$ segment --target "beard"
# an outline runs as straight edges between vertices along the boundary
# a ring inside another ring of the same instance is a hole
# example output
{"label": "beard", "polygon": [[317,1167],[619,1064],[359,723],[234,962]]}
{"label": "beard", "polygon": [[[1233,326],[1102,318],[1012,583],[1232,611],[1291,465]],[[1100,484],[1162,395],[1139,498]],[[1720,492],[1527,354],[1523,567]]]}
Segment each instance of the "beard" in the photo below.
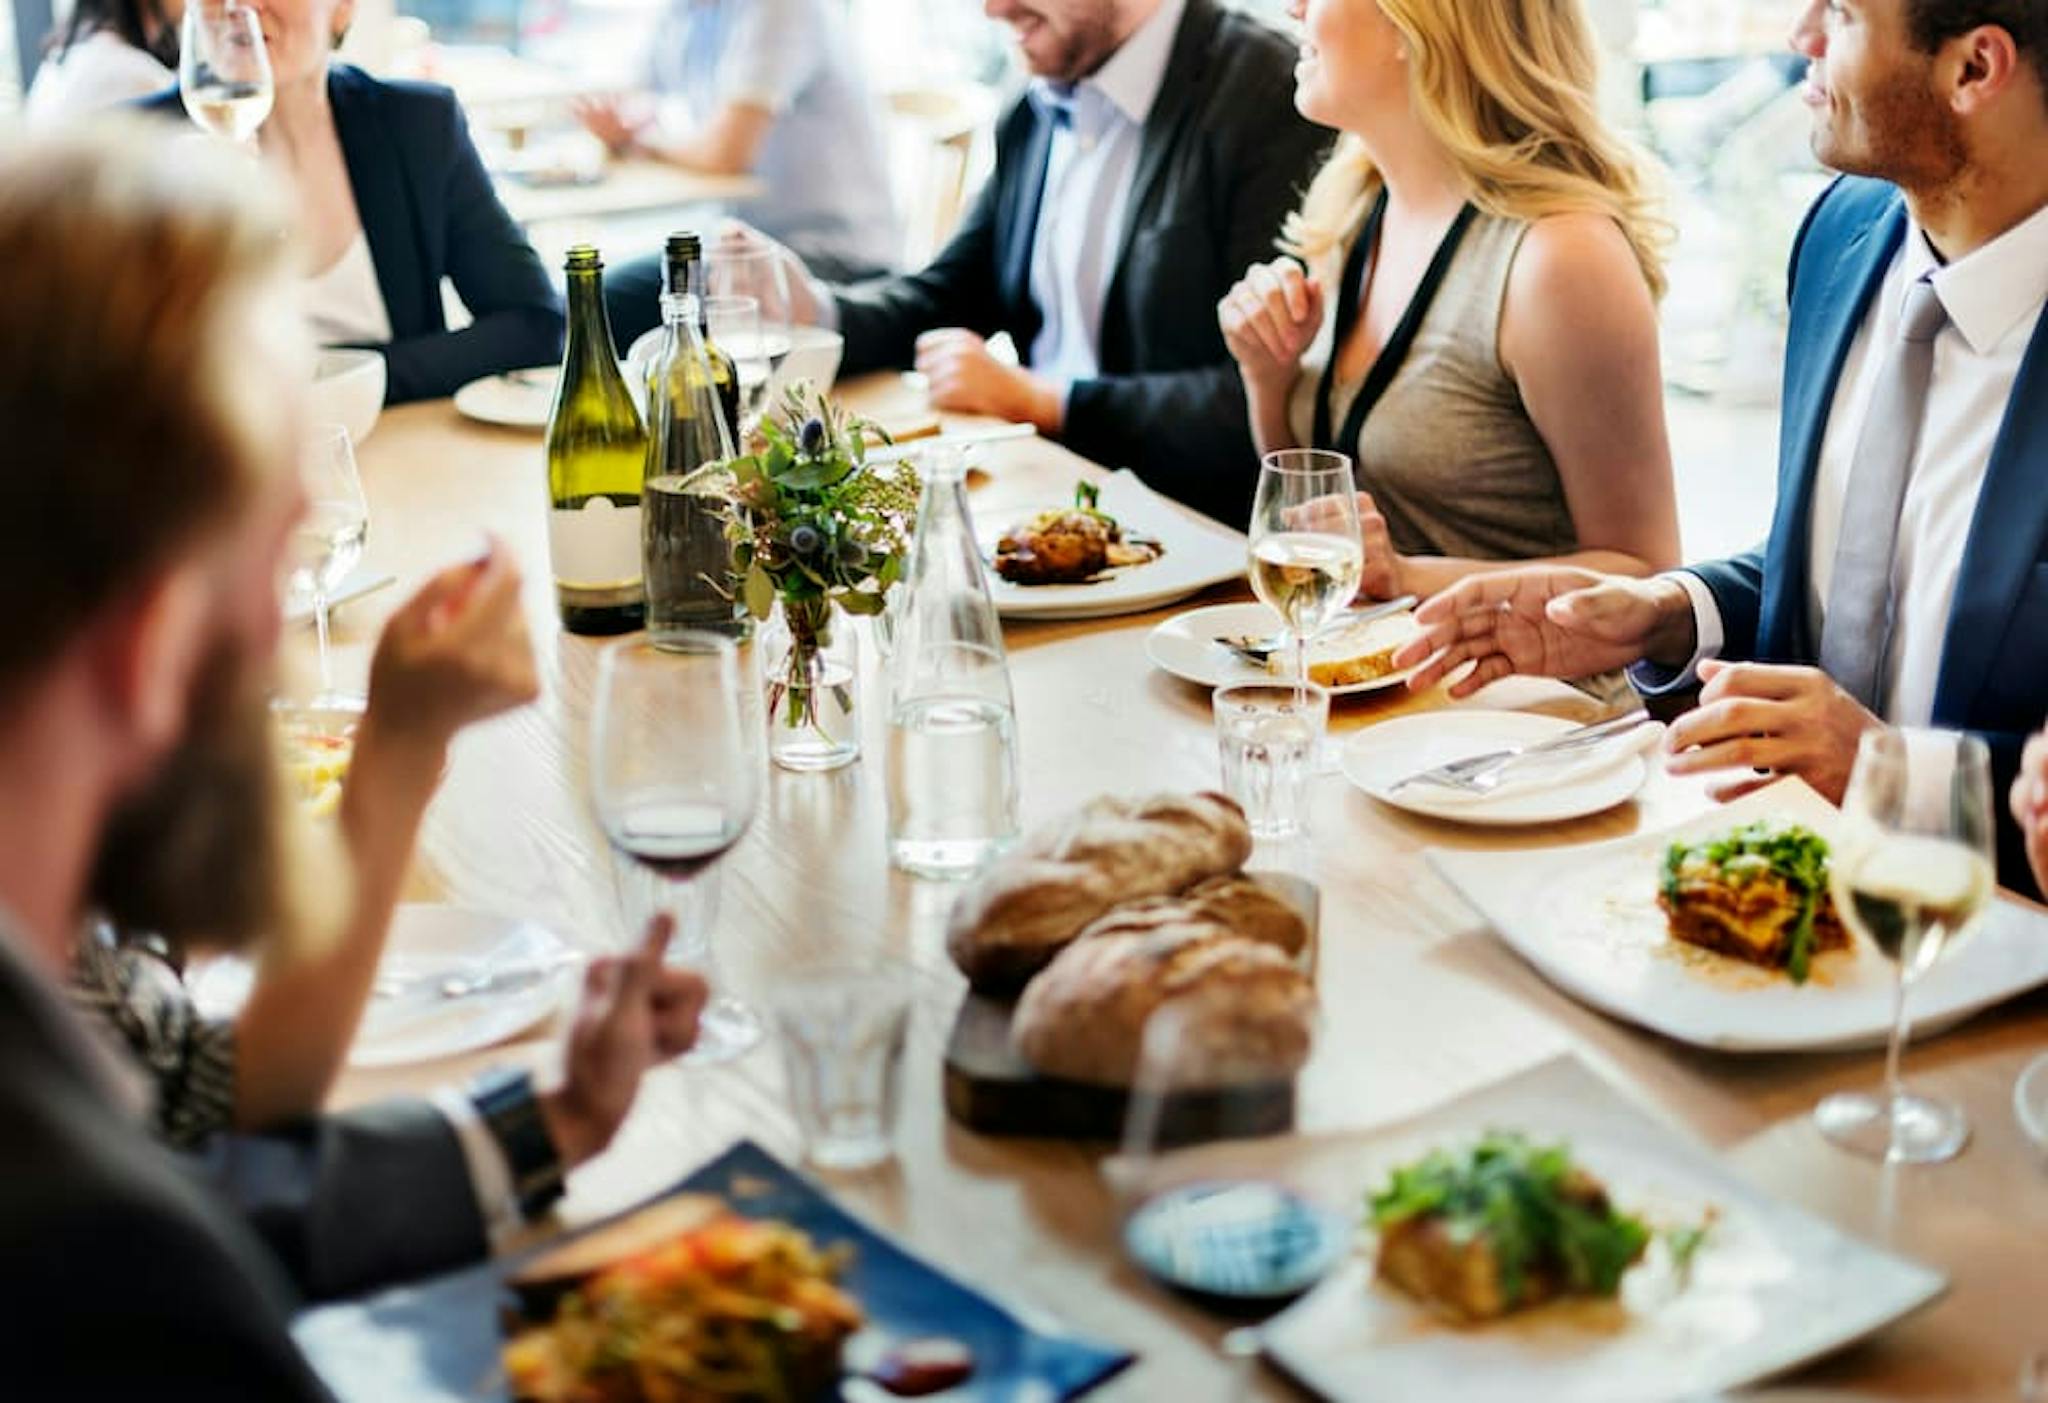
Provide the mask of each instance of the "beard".
{"label": "beard", "polygon": [[104,828],[88,889],[88,900],[122,932],[159,934],[176,949],[244,950],[305,947],[333,931],[331,892],[339,887],[317,877],[338,875],[290,794],[273,745],[265,674],[233,645],[222,643],[205,662],[190,700],[188,733],[141,789],[120,804]]}
{"label": "beard", "polygon": [[1814,155],[1829,167],[1848,174],[1886,180],[1920,196],[1951,190],[1970,164],[1970,154],[1961,119],[1929,91],[1930,75],[1928,68],[1908,65],[1893,71],[1871,87],[1844,122],[1836,117],[1814,133]]}
{"label": "beard", "polygon": [[1095,72],[1117,50],[1116,19],[1113,5],[1104,4],[1076,16],[1072,26],[1065,35],[1059,37],[1058,46],[1050,60],[1041,66],[1027,63],[1037,76],[1060,82],[1077,82]]}

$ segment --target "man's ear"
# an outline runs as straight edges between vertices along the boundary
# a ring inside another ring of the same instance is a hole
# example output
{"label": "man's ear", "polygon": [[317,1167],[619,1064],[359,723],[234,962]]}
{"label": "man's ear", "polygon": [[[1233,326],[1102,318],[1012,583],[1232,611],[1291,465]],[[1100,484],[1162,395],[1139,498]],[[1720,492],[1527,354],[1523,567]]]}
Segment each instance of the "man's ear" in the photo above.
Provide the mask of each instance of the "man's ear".
{"label": "man's ear", "polygon": [[1955,48],[1955,68],[1950,102],[1958,115],[1971,116],[1983,111],[2001,99],[2019,78],[2024,77],[2024,61],[2011,34],[1998,25],[1981,25],[1951,41]]}
{"label": "man's ear", "polygon": [[187,708],[197,671],[204,659],[211,630],[211,593],[205,572],[193,563],[157,575],[146,587],[108,610],[93,626],[102,635],[95,646],[104,701],[141,750],[159,751],[172,745],[188,726]]}

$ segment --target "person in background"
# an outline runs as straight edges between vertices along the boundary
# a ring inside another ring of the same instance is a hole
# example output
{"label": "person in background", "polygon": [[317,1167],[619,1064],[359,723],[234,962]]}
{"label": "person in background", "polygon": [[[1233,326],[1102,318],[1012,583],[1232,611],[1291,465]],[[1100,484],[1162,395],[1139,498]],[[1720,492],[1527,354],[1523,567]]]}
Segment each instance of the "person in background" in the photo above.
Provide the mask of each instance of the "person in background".
{"label": "person in background", "polygon": [[1680,543],[1662,397],[1655,297],[1663,289],[1662,234],[1644,161],[1597,114],[1598,49],[1578,0],[1293,0],[1304,29],[1296,102],[1304,116],[1344,134],[1286,230],[1290,256],[1252,266],[1216,309],[1242,379],[1259,450],[1312,447],[1342,451],[1355,461],[1368,561],[1363,593],[1378,598],[1432,593],[1499,561],[1542,559],[1637,575],[1676,565]]}
{"label": "person in background", "polygon": [[65,1001],[61,983],[87,910],[148,913],[176,935],[204,930],[225,946],[302,923],[321,891],[302,891],[279,847],[266,692],[281,621],[276,580],[305,501],[295,472],[313,351],[289,294],[282,215],[246,162],[213,145],[105,125],[0,145],[0,430],[14,450],[0,474],[0,581],[20,611],[0,640],[0,1138],[8,1147],[0,1188],[0,1334],[41,1397],[325,1400],[287,1330],[293,1287],[329,1295],[474,1259],[558,1192],[562,1170],[602,1150],[629,1109],[644,1068],[690,1044],[702,983],[660,966],[661,922],[634,956],[593,964],[556,1086],[505,1074],[434,1103],[395,1101],[217,1145],[203,1182],[143,1133],[135,1076]]}
{"label": "person in background", "polygon": [[70,16],[54,37],[35,75],[24,105],[24,119],[32,129],[43,129],[152,95],[175,81],[184,0],[75,0]]}
{"label": "person in background", "polygon": [[[261,151],[297,199],[295,232],[304,263],[306,309],[321,343],[377,349],[387,361],[387,404],[442,397],[475,378],[558,361],[565,324],[559,300],[537,255],[498,200],[452,92],[434,85],[382,81],[330,58],[351,21],[355,0],[250,0],[258,13],[275,80],[275,106],[258,134]],[[448,330],[442,295],[443,278],[450,280],[474,320],[458,330]],[[175,89],[145,104],[166,115],[185,115]]]}
{"label": "person in background", "polygon": [[2023,754],[2018,776],[2010,793],[2010,808],[2023,837],[2030,866],[2039,889],[2048,890],[2048,731],[2028,741]]}
{"label": "person in background", "polygon": [[300,1121],[319,1112],[345,1057],[371,989],[426,809],[445,768],[450,744],[461,729],[534,699],[539,686],[520,602],[520,575],[501,547],[482,558],[441,572],[393,615],[384,630],[371,666],[368,708],[357,732],[337,819],[355,886],[340,938],[261,966],[247,1002],[234,1018],[203,1018],[179,977],[184,951],[156,934],[156,912],[125,911],[126,930],[151,930],[151,939],[138,939],[102,922],[81,940],[73,973],[73,1000],[115,1030],[155,1081],[154,1126],[175,1147],[196,1150],[227,1129],[259,1130]]}
{"label": "person in background", "polygon": [[[985,13],[1010,25],[1035,81],[998,123],[995,171],[945,250],[920,272],[859,286],[830,288],[792,268],[797,311],[838,328],[845,338],[842,374],[913,365],[927,376],[934,408],[1028,423],[1097,463],[1135,468],[1150,485],[1224,522],[1248,519],[1258,472],[1238,378],[1211,310],[1243,267],[1266,253],[1328,144],[1293,108],[1293,45],[1260,22],[1211,0],[984,0]],[[1000,331],[1010,336],[1024,365],[1006,365],[985,342]]]}
{"label": "person in background", "polygon": [[[1410,685],[1427,686],[1469,660],[1477,668],[1452,690],[1462,694],[1511,671],[1569,675],[1632,664],[1637,688],[1655,696],[1703,682],[1699,706],[1667,731],[1671,771],[1720,774],[1713,793],[1728,799],[1784,775],[1798,775],[1831,800],[1842,797],[1862,732],[1884,722],[1979,732],[1988,743],[2001,792],[2013,783],[2025,737],[2048,711],[2048,675],[2038,644],[2048,628],[2048,159],[2048,0],[1810,0],[1792,40],[1811,63],[1805,89],[1817,157],[1843,174],[1810,209],[1792,252],[1777,505],[1769,541],[1746,555],[1640,581],[1555,565],[1469,579],[1421,608],[1427,631],[1396,660],[1405,665],[1436,653]],[[2019,826],[2005,821],[1998,834],[2001,880],[2035,891]]]}
{"label": "person in background", "polygon": [[[753,175],[763,193],[736,206],[737,214],[788,246],[825,277],[848,280],[885,274],[898,264],[902,234],[890,187],[880,115],[863,73],[859,47],[845,20],[843,0],[670,0],[650,51],[651,94],[667,100],[592,98],[578,104],[579,119],[616,155],[640,155],[711,175]],[[626,315],[612,318],[620,350],[657,322],[661,257],[655,253],[622,264],[607,279],[608,299]],[[667,112],[686,110],[687,122],[670,122]]]}

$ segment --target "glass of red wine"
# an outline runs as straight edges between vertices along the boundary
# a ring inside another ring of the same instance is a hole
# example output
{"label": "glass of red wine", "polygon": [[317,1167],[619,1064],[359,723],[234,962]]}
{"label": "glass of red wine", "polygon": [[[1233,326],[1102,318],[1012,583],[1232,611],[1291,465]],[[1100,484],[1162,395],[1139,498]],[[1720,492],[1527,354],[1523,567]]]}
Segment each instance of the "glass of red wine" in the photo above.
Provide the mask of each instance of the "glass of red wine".
{"label": "glass of red wine", "polygon": [[[755,816],[763,766],[762,727],[748,714],[738,653],[732,640],[708,632],[664,630],[657,643],[644,637],[612,643],[600,655],[591,724],[589,780],[596,815],[615,851],[650,876],[679,916],[671,958],[702,967],[710,966],[710,931],[701,924],[686,922],[688,886],[739,842]],[[683,1059],[692,1062],[721,1062],[744,1053],[761,1041],[762,1021],[752,1007],[721,993],[704,1010],[697,1044]]]}

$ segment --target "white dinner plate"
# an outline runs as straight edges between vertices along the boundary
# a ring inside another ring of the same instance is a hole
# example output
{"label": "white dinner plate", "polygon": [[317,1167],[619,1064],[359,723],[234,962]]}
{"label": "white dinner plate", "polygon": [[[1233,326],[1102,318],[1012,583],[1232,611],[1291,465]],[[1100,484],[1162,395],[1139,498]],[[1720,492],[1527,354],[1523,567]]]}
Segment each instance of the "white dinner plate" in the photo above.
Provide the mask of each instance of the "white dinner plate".
{"label": "white dinner plate", "polygon": [[[1888,961],[1853,935],[1851,949],[1818,956],[1808,982],[1795,986],[1783,975],[1671,941],[1656,896],[1660,861],[1673,838],[1700,839],[1761,818],[1793,820],[1832,840],[1840,824],[1836,810],[1801,781],[1789,779],[1669,830],[1595,844],[1534,852],[1429,850],[1429,860],[1491,924],[1503,941],[1561,990],[1599,1010],[1684,1042],[1729,1052],[1825,1051],[1881,1046],[1891,1027],[1894,973]],[[1945,1029],[1981,1010],[2048,982],[2048,915],[2001,897],[1980,925],[1913,985],[1907,1006],[1917,1037]]]}
{"label": "white dinner plate", "polygon": [[[1146,638],[1146,653],[1153,665],[1185,680],[1211,687],[1275,678],[1276,674],[1249,662],[1214,639],[1227,636],[1270,636],[1281,628],[1279,615],[1262,603],[1244,603],[1197,608],[1160,622]],[[1386,690],[1403,685],[1410,673],[1404,671],[1379,679],[1330,689],[1332,695],[1347,696]]]}
{"label": "white dinner plate", "polygon": [[1283,1179],[1354,1215],[1397,1167],[1439,1148],[1459,1148],[1490,1130],[1519,1131],[1542,1145],[1561,1142],[1607,1187],[1613,1202],[1657,1231],[1693,1226],[1715,1215],[1684,1279],[1659,1241],[1625,1278],[1617,1300],[1558,1302],[1481,1326],[1453,1327],[1374,1275],[1366,1250],[1260,1331],[1266,1352],[1280,1367],[1323,1396],[1346,1403],[1482,1403],[1569,1399],[1576,1403],[1638,1403],[1714,1396],[1820,1358],[1930,1303],[1947,1289],[1940,1272],[1852,1239],[1818,1217],[1772,1198],[1724,1169],[1717,1154],[1642,1113],[1574,1059],[1559,1058],[1400,1124],[1362,1133],[1281,1139],[1189,1152],[1210,1158],[1206,1173]]}
{"label": "white dinner plate", "polygon": [[545,429],[550,415],[559,371],[557,366],[544,366],[485,377],[462,386],[453,396],[456,410],[472,420],[513,428]]}
{"label": "white dinner plate", "polygon": [[1451,709],[1392,719],[1356,732],[1344,745],[1341,762],[1344,774],[1356,786],[1382,803],[1427,817],[1483,826],[1515,826],[1553,823],[1599,813],[1627,801],[1639,790],[1647,774],[1640,748],[1660,730],[1649,724],[1575,755],[1552,761],[1530,761],[1508,775],[1498,789],[1483,798],[1424,783],[1394,788],[1403,779],[1422,770],[1509,747],[1540,744],[1576,728],[1578,723],[1536,713],[1478,709]]}
{"label": "white dinner plate", "polygon": [[[398,907],[377,979],[389,991],[372,997],[347,1057],[350,1067],[387,1067],[432,1061],[486,1048],[535,1027],[556,1012],[575,973],[570,948],[555,935],[530,921],[489,912],[432,904],[408,904]],[[232,957],[211,961],[193,975],[194,1002],[211,1017],[231,1016],[246,999],[253,977],[248,961]],[[472,977],[487,971],[551,970],[543,978],[511,980],[501,989],[452,998],[440,997],[437,984],[448,976]]]}
{"label": "white dinner plate", "polygon": [[[1165,548],[1160,558],[1145,564],[1112,570],[1088,583],[1027,586],[1004,581],[990,569],[987,574],[992,597],[1003,618],[1065,620],[1109,617],[1156,609],[1243,574],[1246,560],[1246,537],[1220,524],[1187,514],[1155,493],[1127,469],[1102,481],[1098,508],[1116,519],[1127,533],[1159,541]],[[985,559],[993,557],[996,541],[1011,527],[1042,511],[1073,506],[1072,496],[987,510],[976,504],[977,529]]]}

